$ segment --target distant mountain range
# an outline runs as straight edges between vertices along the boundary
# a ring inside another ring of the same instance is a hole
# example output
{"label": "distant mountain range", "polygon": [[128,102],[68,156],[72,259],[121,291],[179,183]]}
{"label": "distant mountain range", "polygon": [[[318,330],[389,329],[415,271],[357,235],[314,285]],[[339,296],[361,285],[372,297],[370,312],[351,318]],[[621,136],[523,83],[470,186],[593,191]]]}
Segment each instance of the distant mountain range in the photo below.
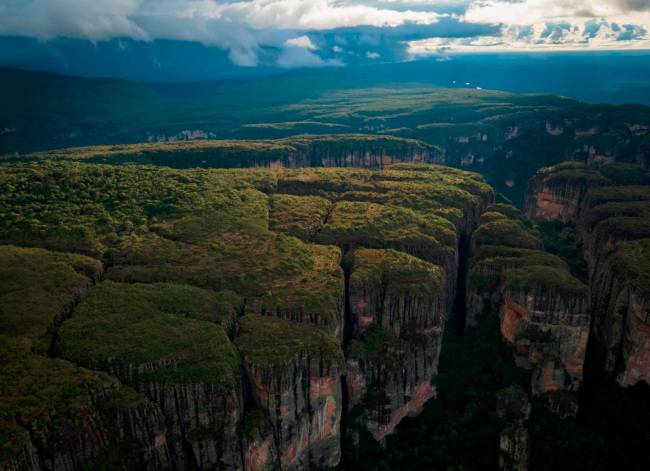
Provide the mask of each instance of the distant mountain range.
{"label": "distant mountain range", "polygon": [[[567,98],[544,94],[517,94],[468,88],[443,88],[424,83],[391,81],[391,75],[363,75],[356,69],[334,70],[305,70],[250,81],[192,82],[170,84],[135,82],[116,79],[87,79],[13,69],[0,69],[0,153],[11,154],[75,146],[216,139],[282,139],[299,135],[379,135],[413,139],[437,148],[441,154],[433,160],[483,173],[497,190],[520,203],[526,183],[538,167],[572,159],[598,163],[621,161],[647,165],[650,161],[650,108],[639,105],[591,105]],[[236,162],[211,158],[209,165],[218,167],[239,166]],[[336,139],[327,139],[331,149],[319,148],[324,153],[339,149]],[[259,161],[258,155],[246,156]],[[415,79],[417,74],[405,75]]]}

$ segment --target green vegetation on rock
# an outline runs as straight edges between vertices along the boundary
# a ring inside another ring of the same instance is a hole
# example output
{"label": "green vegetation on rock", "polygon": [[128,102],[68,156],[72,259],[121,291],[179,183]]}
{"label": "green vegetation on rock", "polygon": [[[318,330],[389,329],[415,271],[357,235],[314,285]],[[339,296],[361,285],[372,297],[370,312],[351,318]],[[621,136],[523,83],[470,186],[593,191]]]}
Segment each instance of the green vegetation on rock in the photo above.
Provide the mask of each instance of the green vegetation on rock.
{"label": "green vegetation on rock", "polygon": [[323,225],[329,213],[332,203],[327,199],[315,196],[300,196],[280,194],[276,194],[271,197],[270,204],[270,229],[274,231],[281,232],[298,237],[303,240],[310,240]]}
{"label": "green vegetation on rock", "polygon": [[611,263],[617,277],[629,283],[646,300],[650,299],[650,239],[643,239],[641,240],[631,241],[622,243],[619,247],[610,257]]}
{"label": "green vegetation on rock", "polygon": [[393,250],[357,249],[350,253],[347,262],[351,268],[351,284],[368,287],[380,286],[386,288],[386,296],[406,296],[419,297],[440,295],[443,286],[444,274],[443,268],[404,253]]}
{"label": "green vegetation on rock", "polygon": [[[20,424],[30,424],[48,432],[52,444],[63,447],[66,435],[71,441],[85,430],[94,433],[117,433],[118,422],[112,415],[119,411],[125,413],[140,407],[146,407],[146,399],[128,387],[120,385],[117,380],[103,373],[87,370],[60,359],[52,359],[33,354],[29,354],[19,360],[4,363],[0,373],[0,464],[12,458],[29,441],[29,434]],[[119,435],[106,437],[110,442],[119,441]]]}
{"label": "green vegetation on rock", "polygon": [[0,242],[39,246],[56,250],[79,252],[97,255],[126,235],[146,233],[155,230],[169,236],[190,241],[218,235],[222,232],[236,228],[264,229],[268,227],[266,197],[245,181],[239,182],[226,172],[189,171],[183,172],[159,168],[125,166],[85,165],[73,163],[44,163],[39,165],[34,164],[6,165],[0,167]]}
{"label": "green vegetation on rock", "polygon": [[0,331],[2,335],[25,338],[27,348],[43,353],[49,349],[55,327],[70,313],[75,304],[94,281],[100,275],[102,268],[98,261],[79,255],[54,252],[33,248],[21,248],[13,246],[0,246]]}
{"label": "green vegetation on rock", "polygon": [[323,361],[338,362],[342,361],[342,352],[335,338],[331,335],[319,328],[306,323],[298,323],[274,317],[248,314],[241,319],[241,326],[240,335],[235,341],[237,348],[241,351],[245,361],[253,367],[265,367],[280,368],[284,367],[289,363],[297,360],[299,356],[305,355],[317,361]]}
{"label": "green vegetation on rock", "polygon": [[472,237],[474,247],[479,247],[485,245],[495,245],[525,249],[541,249],[541,242],[538,235],[534,233],[519,220],[505,219],[498,219],[482,225],[477,228]]}
{"label": "green vegetation on rock", "polygon": [[532,291],[538,289],[552,289],[568,295],[586,295],[588,290],[587,286],[579,280],[571,275],[568,271],[546,266],[527,266],[525,267],[506,271],[506,286],[513,291]]}
{"label": "green vegetation on rock", "polygon": [[[165,166],[184,169],[189,168],[241,168],[277,165],[295,166],[291,162],[319,165],[323,156],[344,155],[350,153],[385,155],[391,155],[408,157],[414,152],[428,152],[434,157],[440,152],[436,147],[417,140],[391,136],[354,134],[339,134],[335,135],[305,135],[275,140],[210,140],[206,139],[112,145],[69,148],[24,154],[17,156],[7,155],[0,158],[0,162],[59,161],[63,160],[116,165],[132,164]],[[264,126],[251,127],[247,129],[264,130]],[[265,129],[273,129],[272,125]]]}
{"label": "green vegetation on rock", "polygon": [[378,248],[392,248],[406,251],[425,259],[434,261],[454,250],[456,239],[456,232],[454,226],[447,219],[430,217],[426,218],[415,212],[406,208],[372,203],[343,201],[335,205],[326,224],[318,234],[315,240],[319,242],[337,245],[347,248],[362,246]]}
{"label": "green vegetation on rock", "polygon": [[359,337],[353,340],[348,349],[349,355],[353,358],[358,358],[367,362],[373,362],[385,367],[390,371],[399,371],[403,366],[403,355],[408,351],[409,347],[408,343],[398,337],[391,331],[372,325]]}
{"label": "green vegetation on rock", "polygon": [[130,381],[137,377],[140,381],[155,375],[157,381],[190,382],[207,382],[229,385],[234,383],[239,374],[239,364],[238,357],[223,328],[218,323],[232,324],[234,320],[225,318],[233,312],[219,313],[222,303],[216,294],[196,288],[166,284],[145,285],[105,282],[92,289],[76,310],[74,317],[64,323],[60,330],[58,347],[63,357],[82,365],[111,371]]}
{"label": "green vegetation on rock", "polygon": [[485,209],[485,213],[499,213],[503,215],[509,219],[523,219],[523,215],[519,209],[514,206],[510,204],[502,203],[495,203],[490,205]]}

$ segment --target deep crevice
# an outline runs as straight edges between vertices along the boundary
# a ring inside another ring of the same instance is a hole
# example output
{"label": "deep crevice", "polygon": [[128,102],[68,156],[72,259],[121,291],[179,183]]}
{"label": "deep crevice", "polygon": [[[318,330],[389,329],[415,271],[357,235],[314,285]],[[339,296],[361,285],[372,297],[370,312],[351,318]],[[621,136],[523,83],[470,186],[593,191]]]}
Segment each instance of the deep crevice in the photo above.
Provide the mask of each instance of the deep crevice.
{"label": "deep crevice", "polygon": [[462,334],[466,324],[466,288],[469,263],[469,259],[471,255],[470,250],[470,237],[464,234],[460,236],[458,247],[458,265],[455,295],[453,306],[452,315],[454,319],[454,325],[459,335]]}
{"label": "deep crevice", "polygon": [[[344,355],[351,340],[354,328],[350,302],[350,268],[347,262],[347,257],[344,255],[341,266],[342,266],[344,277],[344,303],[343,324],[341,336],[342,338],[342,347]],[[347,429],[347,419],[349,411],[349,393],[347,387],[347,374],[342,374],[340,379],[342,396],[341,397],[342,406],[341,417],[341,424],[339,434],[341,441],[345,440]],[[343,449],[343,442],[340,447]]]}
{"label": "deep crevice", "polygon": [[350,268],[347,262],[347,251],[343,258],[342,266],[344,277],[344,310],[343,317],[342,340],[342,349],[345,351],[352,337],[354,329],[354,321],[351,310],[350,297]]}

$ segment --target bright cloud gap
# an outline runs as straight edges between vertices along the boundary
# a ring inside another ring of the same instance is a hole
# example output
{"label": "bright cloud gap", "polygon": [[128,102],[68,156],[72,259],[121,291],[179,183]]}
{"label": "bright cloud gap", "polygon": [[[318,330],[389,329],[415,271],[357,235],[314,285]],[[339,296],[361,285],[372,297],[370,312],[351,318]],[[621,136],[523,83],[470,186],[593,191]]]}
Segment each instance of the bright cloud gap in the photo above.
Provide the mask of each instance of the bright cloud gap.
{"label": "bright cloud gap", "polygon": [[596,0],[589,2],[578,0],[234,0],[93,0],[7,0],[0,4],[0,36],[25,36],[47,41],[57,38],[78,38],[95,42],[125,37],[138,41],[175,40],[195,42],[224,49],[234,65],[249,67],[263,65],[289,68],[344,65],[350,63],[405,60],[426,56],[446,57],[453,52],[478,52],[578,50],[650,49],[650,2],[643,0]]}

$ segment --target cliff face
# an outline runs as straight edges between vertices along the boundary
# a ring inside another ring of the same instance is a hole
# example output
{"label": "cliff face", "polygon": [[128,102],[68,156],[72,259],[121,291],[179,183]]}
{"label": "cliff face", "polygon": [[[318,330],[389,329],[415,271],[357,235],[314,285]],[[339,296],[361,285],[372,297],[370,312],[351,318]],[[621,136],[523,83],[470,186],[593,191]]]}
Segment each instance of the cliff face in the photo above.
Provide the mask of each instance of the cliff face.
{"label": "cliff face", "polygon": [[[243,390],[239,369],[238,354],[221,326],[198,319],[215,313],[214,308],[219,299],[211,292],[194,288],[165,284],[140,285],[105,282],[94,288],[76,311],[74,317],[63,325],[60,331],[58,349],[64,358],[94,369],[103,369],[130,384],[159,407],[166,420],[166,436],[174,466],[183,469],[193,463],[204,469],[217,468],[236,469],[242,466],[237,427],[243,411]],[[175,318],[177,307],[183,309],[184,318]],[[175,342],[161,343],[170,338],[176,338]]]}
{"label": "cliff face", "polygon": [[650,369],[648,363],[648,342],[650,338],[648,312],[648,295],[646,282],[648,275],[647,265],[648,249],[648,239],[623,243],[603,260],[594,271],[594,285],[601,290],[601,294],[592,298],[595,312],[600,314],[593,326],[593,334],[597,342],[599,358],[606,372],[617,377],[620,384],[624,386],[635,385],[639,380],[650,384]]}
{"label": "cliff face", "polygon": [[532,387],[533,395],[563,389],[576,391],[581,384],[589,330],[589,320],[588,299],[586,287],[577,285],[575,291],[567,290],[564,286],[541,284],[545,280],[556,275],[553,269],[539,268],[537,270],[548,272],[535,277],[535,286],[522,287],[520,282],[527,277],[526,269],[519,269],[508,272],[503,306],[501,312],[501,329],[503,336],[515,346],[515,355],[520,365],[534,368]]}
{"label": "cliff face", "polygon": [[62,469],[69,470],[99,465],[110,457],[112,450],[123,449],[122,462],[131,466],[158,469],[170,466],[170,453],[166,442],[164,417],[155,405],[115,378],[102,373],[81,368],[69,362],[44,356],[50,350],[58,328],[101,273],[101,263],[86,257],[34,249],[0,246],[0,271],[3,282],[0,288],[2,334],[0,338],[0,353],[3,363],[0,373],[1,394],[0,407],[0,424],[2,428],[3,446],[0,452],[0,468],[9,470],[38,469]]}
{"label": "cliff face", "polygon": [[[591,334],[594,341],[595,361],[609,374],[617,377],[621,385],[626,386],[648,380],[647,351],[647,296],[642,280],[647,277],[648,255],[644,248],[650,235],[650,227],[647,222],[650,213],[648,184],[650,180],[645,169],[629,165],[616,164],[603,166],[597,170],[575,166],[571,175],[565,177],[571,186],[581,186],[588,180],[587,189],[577,202],[577,208],[572,204],[566,220],[576,224],[577,230],[589,268],[591,293],[590,308],[592,313]],[[537,212],[534,208],[538,206],[540,185],[533,183],[528,200],[528,212],[538,220],[556,219],[560,213],[549,213]],[[542,171],[532,182],[546,181],[557,173],[566,174],[563,168],[550,168]]]}
{"label": "cliff face", "polygon": [[430,383],[436,372],[446,309],[444,272],[440,267],[400,252],[389,250],[358,249],[350,254],[350,314],[354,338],[349,350],[348,388],[351,406],[361,404],[365,409],[363,421],[376,439],[383,440],[405,416],[420,413],[423,404],[436,393]]}
{"label": "cliff face", "polygon": [[583,164],[576,162],[566,162],[555,167],[539,170],[530,182],[525,203],[525,212],[527,217],[532,220],[558,220],[565,223],[576,221],[580,210],[582,201],[588,189],[604,183],[604,177],[595,170],[588,170]]}
{"label": "cliff face", "polygon": [[569,274],[567,265],[559,258],[538,250],[541,245],[540,236],[520,222],[520,216],[514,208],[494,206],[488,207],[481,219],[482,223],[475,232],[472,239],[473,255],[468,277],[467,298],[467,323],[474,326],[480,316],[499,310],[501,332],[504,339],[513,344],[515,358],[519,366],[533,370],[531,389],[536,396],[558,390],[577,390],[581,382],[589,328],[589,300],[587,287]]}
{"label": "cliff face", "polygon": [[[15,397],[13,405],[26,406],[20,403],[36,396],[43,403],[15,416],[14,433],[6,437],[12,442],[9,450],[16,450],[17,454],[8,458],[3,456],[2,469],[56,469],[71,470],[102,465],[115,459],[114,450],[124,449],[121,461],[127,465],[149,469],[165,469],[171,466],[170,453],[166,442],[164,417],[156,406],[110,377],[78,368],[66,362],[36,357],[24,359],[19,372],[8,370],[8,374],[13,374]],[[33,387],[39,388],[39,392],[35,394]]]}
{"label": "cliff face", "polygon": [[644,381],[650,385],[650,305],[647,299],[647,293],[643,294],[632,291],[628,303],[627,322],[623,341],[624,347],[623,356],[625,364],[625,368],[619,377],[619,382],[624,386],[628,386],[633,385],[640,381]]}
{"label": "cliff face", "polygon": [[225,391],[223,387],[206,384],[195,384],[185,385],[181,384],[165,385],[151,383],[137,388],[160,407],[166,419],[167,437],[176,470],[183,469],[194,463],[201,469],[240,469],[242,465],[239,439],[237,427],[240,421],[243,408],[241,384]]}
{"label": "cliff face", "polygon": [[[480,177],[463,171],[421,164],[402,164],[383,171],[328,169],[222,171],[218,170],[183,171],[146,167],[81,165],[61,162],[3,167],[2,208],[11,208],[0,221],[0,240],[56,248],[59,252],[8,248],[0,287],[3,304],[0,321],[11,342],[1,352],[16,350],[14,368],[3,369],[0,425],[11,432],[11,448],[0,458],[7,469],[74,469],[97,466],[120,455],[131,467],[159,469],[323,469],[336,466],[341,456],[343,414],[382,441],[406,416],[417,414],[436,393],[431,382],[437,371],[443,328],[455,296],[459,264],[459,243],[474,229],[480,213],[494,198],[492,190]],[[22,398],[31,396],[34,377],[43,382],[43,407],[36,412]],[[54,213],[59,224],[49,227],[19,219],[18,214]],[[35,181],[49,192],[47,198],[29,198]],[[32,251],[28,272],[16,272],[27,257],[21,250]],[[23,375],[25,358],[34,358],[34,373]],[[72,389],[80,391],[71,405],[64,393]],[[4,280],[20,279],[20,289]],[[57,382],[63,368],[66,380]],[[110,212],[103,198],[110,198]]]}
{"label": "cliff face", "polygon": [[249,408],[246,412],[242,424],[243,433],[242,442],[243,467],[245,471],[262,471],[279,469],[279,464],[276,443],[274,438],[273,431],[267,412],[261,409],[255,408]]}
{"label": "cliff face", "polygon": [[418,140],[370,134],[349,134],[321,135],[300,136],[275,140],[209,140],[207,135],[193,137],[198,140],[185,139],[132,145],[98,146],[30,154],[20,160],[75,160],[93,163],[116,164],[147,164],[185,169],[190,168],[290,168],[317,167],[351,167],[373,169],[382,169],[396,163],[444,163],[444,152],[437,147]]}
{"label": "cliff face", "polygon": [[[337,465],[340,458],[340,424],[342,409],[341,375],[343,358],[339,348],[333,340],[317,329],[306,324],[296,325],[286,321],[268,317],[247,316],[242,320],[241,335],[237,340],[237,344],[242,353],[255,404],[269,415],[273,436],[273,446],[277,448],[280,465],[283,469],[320,469]],[[269,461],[273,457],[266,451],[265,437],[253,452],[249,451],[249,461]],[[257,455],[262,455],[261,460],[252,458]]]}

